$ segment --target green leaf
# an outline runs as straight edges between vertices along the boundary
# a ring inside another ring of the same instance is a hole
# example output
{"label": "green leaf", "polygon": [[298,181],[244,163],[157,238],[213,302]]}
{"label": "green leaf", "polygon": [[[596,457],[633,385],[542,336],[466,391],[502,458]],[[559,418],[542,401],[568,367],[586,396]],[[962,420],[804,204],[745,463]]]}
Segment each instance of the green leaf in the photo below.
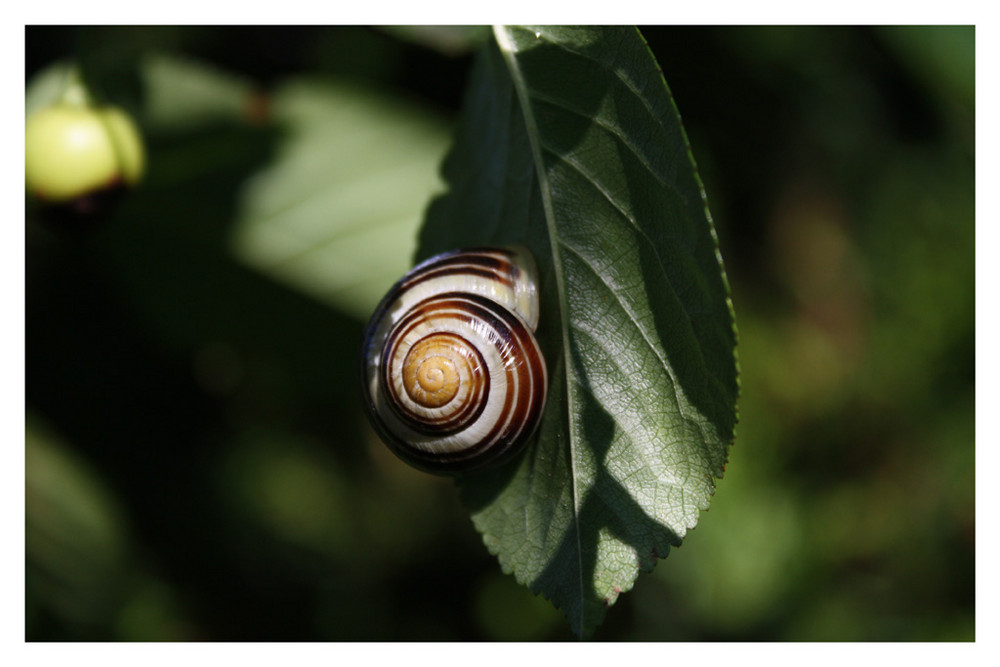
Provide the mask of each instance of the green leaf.
{"label": "green leaf", "polygon": [[499,557],[502,568],[561,608],[580,637],[591,634],[611,605],[694,527],[714,491],[714,479],[721,477],[734,433],[737,392],[736,331],[722,262],[704,193],[678,114],[659,68],[637,29],[624,27],[548,28],[503,27],[476,63],[456,144],[443,169],[451,191],[432,204],[421,239],[419,257],[466,245],[521,243],[532,249],[539,264],[542,313],[538,334],[552,377],[538,442],[504,468],[460,480],[461,491],[488,548]]}
{"label": "green leaf", "polygon": [[116,501],[96,472],[75,456],[72,448],[36,415],[28,413],[25,426],[25,589],[27,604],[37,604],[52,611],[58,616],[84,627],[107,623],[121,603],[126,586],[121,574],[129,565],[128,542],[122,512]]}
{"label": "green leaf", "polygon": [[144,56],[142,63],[142,82],[146,92],[145,105],[146,112],[145,123],[152,131],[170,131],[177,132],[245,120],[250,114],[254,97],[254,87],[251,81],[215,67],[209,63],[172,54],[157,53]]}
{"label": "green leaf", "polygon": [[463,55],[482,45],[490,36],[489,28],[485,26],[427,25],[398,25],[396,26],[380,26],[381,30],[400,39],[431,49],[445,55],[452,56]]}
{"label": "green leaf", "polygon": [[367,319],[383,294],[408,267],[424,207],[441,186],[436,169],[447,148],[448,130],[441,120],[410,103],[359,86],[317,79],[298,79],[281,86],[271,101],[275,121],[288,130],[274,162],[251,182],[245,190],[238,226],[233,238],[234,252],[243,262],[289,286],[296,288],[361,320]]}
{"label": "green leaf", "polygon": [[25,93],[25,113],[26,117],[37,111],[57,102],[65,89],[74,69],[73,63],[66,61],[61,61],[52,64],[35,74],[27,85]]}

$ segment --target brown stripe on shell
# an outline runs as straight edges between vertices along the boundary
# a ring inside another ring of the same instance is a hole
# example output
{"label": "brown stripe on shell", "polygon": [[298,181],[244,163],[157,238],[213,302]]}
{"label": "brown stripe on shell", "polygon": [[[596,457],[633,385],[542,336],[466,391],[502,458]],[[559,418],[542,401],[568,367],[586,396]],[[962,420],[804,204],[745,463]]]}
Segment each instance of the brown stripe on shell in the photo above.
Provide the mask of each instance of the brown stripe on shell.
{"label": "brown stripe on shell", "polygon": [[466,265],[476,263],[498,271],[503,270],[505,266],[514,264],[512,251],[505,249],[483,248],[470,248],[459,252],[448,253],[430,258],[412,269],[404,276],[404,280],[417,274],[446,265]]}
{"label": "brown stripe on shell", "polygon": [[466,266],[455,266],[453,267],[442,267],[429,272],[413,279],[400,286],[400,291],[411,288],[418,284],[439,278],[464,275],[476,276],[484,279],[498,282],[508,287],[512,287],[515,283],[510,277],[510,273],[501,273],[479,268]]}
{"label": "brown stripe on shell", "polygon": [[[515,391],[508,391],[505,400],[504,414],[509,417],[504,420],[498,419],[493,429],[483,440],[488,443],[516,442],[520,434],[533,420],[529,418],[536,410],[540,412],[544,399],[545,385],[545,368],[543,359],[533,337],[526,327],[522,326],[511,329],[518,343],[515,350],[508,356],[516,361],[514,369],[507,365],[508,387],[513,387]],[[541,369],[542,390],[538,391],[533,380]],[[517,383],[513,382],[513,377],[517,377]],[[518,402],[512,406],[516,396]]]}
{"label": "brown stripe on shell", "polygon": [[504,407],[500,413],[493,429],[477,443],[445,456],[459,460],[467,461],[475,458],[481,454],[490,454],[483,459],[488,460],[505,452],[513,442],[504,442],[498,437],[502,431],[497,425],[506,425],[519,416],[513,412],[511,392],[519,384],[514,382],[514,375],[510,359],[515,359],[518,351],[512,341],[516,339],[519,331],[528,332],[522,321],[505,308],[482,296],[470,294],[455,294],[446,295],[450,297],[460,297],[466,308],[474,304],[480,306],[477,310],[481,322],[486,322],[493,334],[492,338],[499,342],[494,346],[509,351],[500,355],[504,361],[503,365],[506,375],[506,386],[508,390],[504,397]]}
{"label": "brown stripe on shell", "polygon": [[519,274],[519,269],[508,257],[500,258],[489,256],[476,255],[472,257],[461,257],[447,258],[435,261],[431,260],[429,264],[407,275],[399,284],[396,291],[400,292],[421,283],[432,279],[463,274],[473,275],[489,280],[495,280],[509,287],[513,285],[516,278]]}
{"label": "brown stripe on shell", "polygon": [[[413,344],[435,335],[442,335],[463,341],[476,357],[481,368],[487,369],[486,373],[469,393],[460,411],[451,413],[446,418],[435,421],[426,421],[426,417],[419,417],[404,410],[400,398],[396,393],[394,384],[390,381],[390,377],[395,368],[392,360],[397,357],[402,357],[401,362],[405,359],[405,353],[399,355],[396,351],[396,341],[405,337],[414,327],[418,326],[428,313],[439,311],[431,299],[420,303],[420,308],[415,308],[392,330],[383,347],[383,357],[381,365],[381,384],[389,398],[388,403],[397,415],[414,430],[429,435],[436,435],[442,437],[455,433],[476,420],[485,408],[485,399],[488,395],[490,384],[487,364],[480,351],[460,335],[452,332],[428,334]],[[465,319],[472,319],[457,309],[454,313],[465,315]],[[435,317],[443,317],[442,313],[437,313]]]}
{"label": "brown stripe on shell", "polygon": [[[532,435],[524,432],[529,426],[533,433],[544,404],[546,386],[544,361],[530,331],[519,317],[485,297],[455,293],[440,296],[455,298],[454,306],[475,304],[491,316],[491,329],[498,339],[502,339],[509,351],[504,357],[515,361],[504,361],[508,391],[504,398],[504,407],[490,432],[478,442],[457,452],[432,454],[412,447],[397,439],[398,443],[411,455],[437,468],[452,466],[481,466],[492,460],[501,458],[524,437]],[[534,380],[540,368],[540,383]],[[517,363],[522,354],[525,360]]]}
{"label": "brown stripe on shell", "polygon": [[443,320],[449,317],[462,320],[469,325],[486,322],[497,338],[509,339],[509,322],[497,316],[510,312],[484,297],[454,292],[429,298],[416,305],[391,333],[384,346],[382,369],[382,383],[393,402],[390,403],[398,415],[419,432],[443,437],[457,432],[467,425],[475,422],[484,410],[490,387],[489,368],[481,352],[473,347],[471,342],[467,341],[488,373],[468,398],[479,397],[484,399],[480,405],[473,406],[471,415],[469,409],[464,407],[462,413],[443,421],[426,424],[401,409],[393,384],[390,380],[393,371],[391,359],[406,356],[395,352],[396,341],[404,337],[430,315]]}
{"label": "brown stripe on shell", "polygon": [[[369,369],[378,375],[378,391],[392,404],[395,389],[389,379],[388,361],[393,357],[388,352],[417,319],[427,314],[432,302],[444,302],[454,311],[466,311],[469,315],[459,318],[453,312],[448,315],[466,325],[477,317],[490,333],[489,338],[508,348],[503,362],[508,391],[496,421],[481,440],[462,450],[450,453],[432,453],[415,448],[379,420],[374,396],[368,396],[365,405],[379,433],[395,452],[414,465],[432,472],[456,472],[479,468],[512,452],[535,431],[545,404],[547,377],[544,359],[531,330],[521,317],[488,297],[478,293],[450,292],[426,299],[415,306],[388,331],[379,332],[381,319],[387,317],[404,292],[428,280],[466,275],[473,281],[495,281],[509,288],[515,286],[522,272],[515,259],[516,253],[506,249],[474,248],[431,258],[418,266],[396,283],[379,305],[366,330],[365,354],[375,354],[382,364],[368,364],[362,360],[362,378],[370,378]],[[421,424],[400,415],[401,410],[392,410],[402,424],[433,439],[442,433],[437,428],[451,421],[438,419],[431,425]],[[479,405],[470,415],[470,408],[464,406],[463,425],[471,427],[483,416],[485,405]],[[376,337],[385,338],[385,354],[378,354]],[[463,428],[448,428],[444,437],[456,435]],[[488,385],[479,395],[485,402],[490,392]],[[470,400],[477,392],[470,392],[465,398]],[[477,350],[478,357],[485,365],[485,360]],[[366,394],[370,383],[365,380]]]}

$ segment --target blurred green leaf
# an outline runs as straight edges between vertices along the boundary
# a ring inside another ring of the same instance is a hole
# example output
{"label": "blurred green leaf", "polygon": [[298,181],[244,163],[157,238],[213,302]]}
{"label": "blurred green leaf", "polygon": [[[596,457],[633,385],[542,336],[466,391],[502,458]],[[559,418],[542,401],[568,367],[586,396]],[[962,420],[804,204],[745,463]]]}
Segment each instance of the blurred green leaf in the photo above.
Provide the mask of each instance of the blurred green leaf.
{"label": "blurred green leaf", "polygon": [[348,486],[338,476],[332,461],[322,459],[305,443],[297,442],[284,433],[243,437],[230,455],[224,478],[228,482],[223,490],[229,497],[233,507],[255,519],[266,531],[284,541],[331,555],[331,560],[352,546],[349,531],[351,517]]}
{"label": "blurred green leaf", "polygon": [[409,26],[383,26],[382,30],[401,39],[433,49],[443,54],[453,56],[467,53],[484,44],[490,37],[490,32],[488,26],[422,25],[411,25]]}
{"label": "blurred green leaf", "polygon": [[966,112],[973,110],[975,101],[975,27],[971,25],[931,26],[881,26],[879,30],[882,37],[922,83],[947,106],[955,102]]}
{"label": "blurred green leaf", "polygon": [[53,64],[36,74],[28,83],[25,93],[25,116],[29,115],[35,111],[55,103],[60,97],[69,82],[73,67],[71,62],[59,62]]}
{"label": "blurred green leaf", "polygon": [[122,606],[117,616],[115,631],[116,640],[132,642],[166,642],[194,641],[198,639],[185,616],[185,610],[177,599],[176,591],[165,582],[146,575],[138,577],[130,592],[129,598]]}
{"label": "blurred green leaf", "polygon": [[253,120],[254,87],[251,81],[214,67],[211,64],[180,56],[159,53],[146,56],[142,68],[145,93],[146,123],[152,130],[186,130],[223,121]]}
{"label": "blurred green leaf", "polygon": [[413,104],[354,85],[314,79],[304,79],[288,82],[273,95],[273,119],[288,130],[275,160],[247,186],[233,240],[234,251],[242,261],[276,279],[361,319],[366,319],[387,288],[409,267],[416,241],[415,236],[426,203],[440,184],[436,169],[447,147],[446,124]]}
{"label": "blurred green leaf", "polygon": [[38,605],[86,632],[96,630],[110,623],[124,596],[126,580],[123,574],[127,560],[127,544],[120,509],[101,479],[72,453],[71,449],[35,418],[28,417],[25,445],[25,512],[26,596],[29,603]]}
{"label": "blurred green leaf", "polygon": [[517,28],[496,29],[497,43],[485,52],[471,83],[463,125],[444,171],[452,190],[432,206],[421,241],[420,256],[466,245],[525,243],[534,251],[541,268],[542,319],[538,334],[550,368],[550,392],[537,446],[506,467],[462,480],[462,492],[484,541],[506,570],[563,609],[578,635],[589,635],[621,592],[631,589],[639,570],[648,570],[697,523],[700,510],[706,509],[733,437],[736,394],[735,329],[713,228],[679,118],[659,69],[638,32],[632,28]]}
{"label": "blurred green leaf", "polygon": [[563,623],[561,616],[553,607],[540,597],[533,595],[510,578],[495,572],[486,577],[482,582],[477,594],[475,607],[478,621],[493,641],[530,641],[542,639],[551,633],[553,629]]}

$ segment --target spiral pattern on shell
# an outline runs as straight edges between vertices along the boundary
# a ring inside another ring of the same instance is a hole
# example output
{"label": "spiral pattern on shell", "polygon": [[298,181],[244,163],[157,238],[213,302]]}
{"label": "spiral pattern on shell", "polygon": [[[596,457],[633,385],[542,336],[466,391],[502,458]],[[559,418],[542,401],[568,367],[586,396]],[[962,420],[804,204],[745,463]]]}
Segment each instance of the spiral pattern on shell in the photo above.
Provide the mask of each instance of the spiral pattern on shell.
{"label": "spiral pattern on shell", "polygon": [[404,461],[429,472],[448,474],[465,472],[497,464],[515,455],[535,431],[544,408],[547,385],[545,361],[533,333],[538,323],[538,295],[534,261],[526,251],[518,248],[476,248],[441,254],[418,265],[393,286],[375,311],[366,329],[362,357],[362,372],[366,407],[371,421],[387,445]]}

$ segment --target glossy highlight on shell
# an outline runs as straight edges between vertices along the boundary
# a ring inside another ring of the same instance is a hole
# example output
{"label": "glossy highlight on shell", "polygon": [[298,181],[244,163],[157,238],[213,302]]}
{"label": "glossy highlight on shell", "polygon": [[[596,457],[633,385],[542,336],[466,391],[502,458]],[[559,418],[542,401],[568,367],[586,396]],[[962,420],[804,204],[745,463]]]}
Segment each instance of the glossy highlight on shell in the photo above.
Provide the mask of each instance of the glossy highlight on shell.
{"label": "glossy highlight on shell", "polygon": [[534,336],[539,314],[536,266],[529,252],[519,248],[476,248],[441,254],[418,265],[393,286],[374,313],[366,329],[362,354],[362,377],[367,413],[380,436],[400,458],[425,471],[450,475],[480,469],[508,460],[531,438],[541,418],[547,387],[545,360]]}

